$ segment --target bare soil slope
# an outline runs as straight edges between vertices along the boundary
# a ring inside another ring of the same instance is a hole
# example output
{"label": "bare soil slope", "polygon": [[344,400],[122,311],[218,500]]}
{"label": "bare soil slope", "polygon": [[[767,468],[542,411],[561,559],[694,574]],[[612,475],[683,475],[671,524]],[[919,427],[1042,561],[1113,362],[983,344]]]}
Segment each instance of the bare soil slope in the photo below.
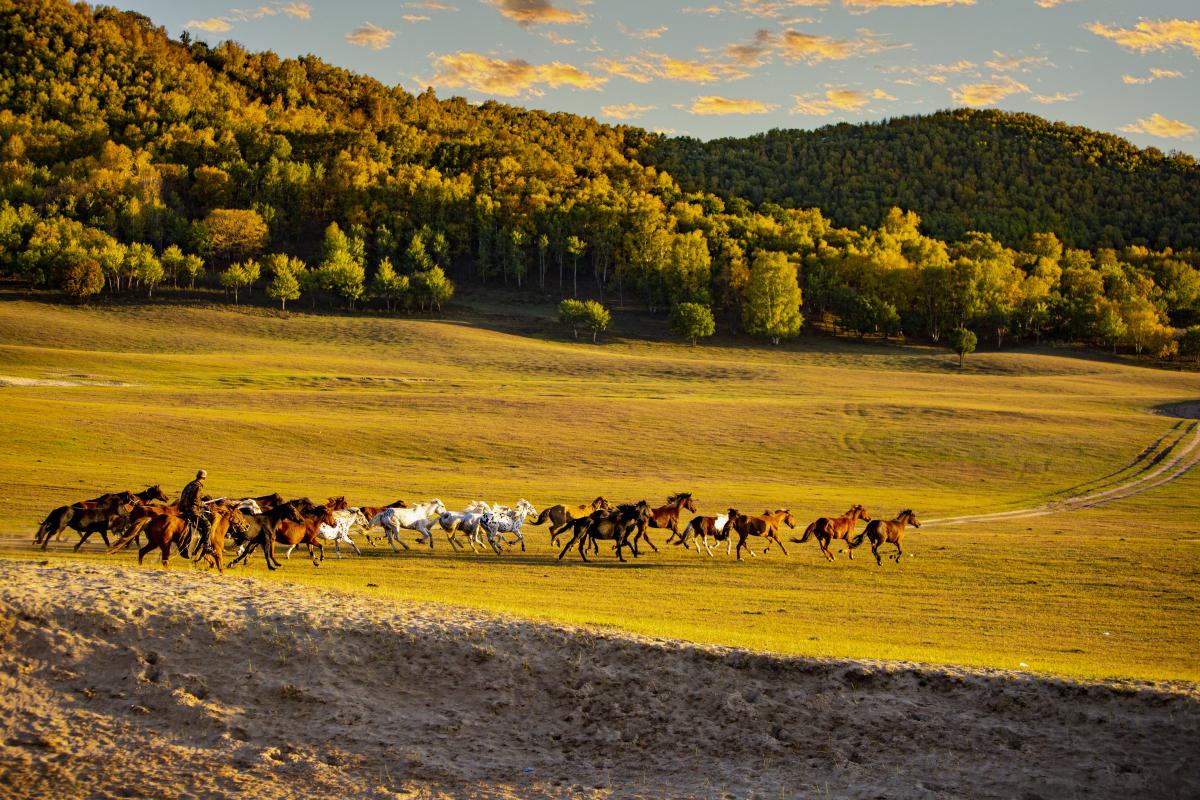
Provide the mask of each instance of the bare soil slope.
{"label": "bare soil slope", "polygon": [[518,621],[435,605],[375,606],[358,598],[199,573],[0,562],[0,796],[109,797],[185,796],[544,797],[993,797],[1179,797],[1200,795],[1200,694],[1194,686],[1077,683],[1010,673],[885,663],[783,658]]}

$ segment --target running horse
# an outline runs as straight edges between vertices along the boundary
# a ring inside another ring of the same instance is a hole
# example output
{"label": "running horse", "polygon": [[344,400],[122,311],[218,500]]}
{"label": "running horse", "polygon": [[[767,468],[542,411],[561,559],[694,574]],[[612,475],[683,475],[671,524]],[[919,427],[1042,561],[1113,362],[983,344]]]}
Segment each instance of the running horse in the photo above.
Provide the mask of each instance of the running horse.
{"label": "running horse", "polygon": [[646,534],[645,528],[658,528],[672,531],[665,542],[669,544],[676,537],[681,537],[679,529],[679,520],[683,510],[687,510],[693,513],[698,512],[691,492],[681,492],[667,497],[667,505],[651,509],[649,522],[638,534],[634,541],[635,549],[638,540],[643,539],[649,544],[654,551],[658,552],[657,548]]}
{"label": "running horse", "polygon": [[782,522],[791,526],[795,525],[789,510],[779,510],[770,514],[752,516],[743,514],[733,507],[728,510],[728,519],[723,532],[728,538],[733,531],[738,534],[737,561],[743,560],[741,554],[744,546],[752,557],[756,555],[747,542],[749,536],[760,536],[768,540],[768,548],[771,541],[778,544],[784,555],[788,554],[778,534],[778,525]]}
{"label": "running horse", "polygon": [[855,504],[841,517],[821,517],[809,525],[801,538],[791,537],[793,543],[805,543],[814,535],[822,552],[828,561],[834,561],[835,557],[829,548],[834,539],[846,541],[848,558],[853,559],[852,550],[849,545],[857,520],[871,521],[871,517],[861,504]]}
{"label": "running horse", "polygon": [[[163,570],[168,570],[172,544],[183,554],[182,542],[189,537],[188,522],[176,509],[157,514],[143,519],[140,524],[134,526],[118,541],[107,550],[108,554],[116,553],[143,531],[147,537],[147,544],[138,550],[138,564],[142,565],[144,557],[156,548],[160,550]],[[214,505],[210,536],[211,551],[197,556],[207,558],[210,564],[216,567],[219,573],[223,573],[223,553],[226,534],[232,530],[243,537],[249,528],[245,518],[234,506]]]}
{"label": "running horse", "polygon": [[855,548],[861,545],[864,539],[868,539],[871,543],[872,552],[879,566],[883,564],[878,549],[880,545],[887,543],[895,545],[896,549],[895,555],[888,557],[898,563],[902,556],[901,541],[907,525],[911,524],[915,528],[920,528],[921,524],[911,509],[905,509],[893,520],[871,520],[866,527],[849,545],[851,549]]}
{"label": "running horse", "polygon": [[[138,493],[126,491],[115,493],[107,493],[96,498],[57,508],[50,512],[35,532],[35,543],[45,550],[50,540],[61,535],[69,527],[81,533],[81,540],[74,548],[77,552],[93,533],[100,533],[107,547],[109,543],[107,536],[114,517],[124,517],[135,508],[153,501],[167,502],[168,498],[156,484]],[[128,510],[122,514],[119,509],[127,506]]]}
{"label": "running horse", "polygon": [[548,521],[551,525],[549,530],[552,545],[557,546],[559,542],[559,537],[576,520],[584,518],[599,510],[612,510],[613,506],[604,496],[598,496],[589,504],[570,506],[559,504],[545,508],[537,517],[528,523],[532,525],[540,525]]}

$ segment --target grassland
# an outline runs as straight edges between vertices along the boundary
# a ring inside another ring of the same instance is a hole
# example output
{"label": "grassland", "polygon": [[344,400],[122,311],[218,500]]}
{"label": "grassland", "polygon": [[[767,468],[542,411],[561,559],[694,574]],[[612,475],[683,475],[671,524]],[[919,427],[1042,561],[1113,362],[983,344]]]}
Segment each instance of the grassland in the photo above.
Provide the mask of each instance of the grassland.
{"label": "grassland", "polygon": [[[691,490],[705,512],[787,506],[806,520],[862,501],[876,516],[912,506],[925,518],[1029,507],[1119,469],[1176,422],[1149,412],[1161,405],[1200,398],[1198,377],[1053,350],[976,354],[961,373],[947,351],[808,338],[778,349],[731,340],[700,348],[617,337],[597,347],[565,341],[542,321],[551,309],[533,304],[503,318],[482,314],[439,320],[278,314],[258,309],[170,305],[69,307],[9,298],[0,304],[0,376],[80,385],[0,387],[5,433],[0,455],[0,533],[8,537],[5,556],[35,557],[24,548],[47,508],[106,490],[161,482],[176,493],[196,466],[208,468],[214,493],[344,494],[362,504],[438,496],[452,507],[467,500],[580,502],[595,496],[660,500],[673,490]],[[740,564],[672,549],[633,564],[556,562],[543,529],[532,529],[530,553],[493,557],[452,555],[446,545],[397,557],[379,550],[312,568],[302,558],[269,576],[259,559],[249,570],[258,576],[356,592],[381,600],[430,600],[556,620],[784,652],[1027,668],[1075,676],[1199,680],[1200,470],[1164,486],[1099,508],[1057,516],[917,531],[904,564],[823,563],[811,543]]]}

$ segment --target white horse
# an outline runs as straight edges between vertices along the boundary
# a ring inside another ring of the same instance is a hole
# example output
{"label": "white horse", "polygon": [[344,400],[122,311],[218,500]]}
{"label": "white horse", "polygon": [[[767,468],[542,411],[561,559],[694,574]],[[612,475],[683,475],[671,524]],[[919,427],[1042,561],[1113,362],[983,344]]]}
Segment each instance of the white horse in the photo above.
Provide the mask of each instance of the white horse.
{"label": "white horse", "polygon": [[538,512],[534,506],[522,498],[517,503],[514,509],[506,509],[500,510],[496,508],[484,514],[479,527],[486,530],[489,544],[498,555],[501,551],[501,544],[511,544],[514,542],[506,542],[500,533],[514,533],[521,546],[521,550],[525,551],[525,542],[520,528],[527,516],[536,516]]}
{"label": "white horse", "polygon": [[408,508],[387,508],[371,519],[366,526],[367,531],[377,525],[382,527],[393,550],[397,552],[396,544],[397,540],[406,551],[411,548],[400,538],[402,529],[416,530],[421,534],[419,542],[427,541],[432,550],[433,544],[433,534],[431,526],[441,514],[446,512],[446,508],[440,500],[436,499]]}
{"label": "white horse", "polygon": [[[340,543],[347,543],[357,555],[362,555],[360,550],[350,537],[350,531],[357,527],[365,526],[368,521],[360,508],[350,508],[345,510],[334,512],[335,525],[331,526],[321,523],[318,527],[318,533],[321,537],[334,543],[336,557],[340,559]],[[291,545],[285,553],[285,558],[290,558],[290,554],[299,545]]]}
{"label": "white horse", "polygon": [[473,551],[478,552],[476,545],[481,544],[480,531],[480,524],[484,514],[494,510],[487,502],[476,500],[467,505],[464,511],[458,512],[445,511],[438,518],[439,523],[448,536],[448,540],[456,550],[465,548],[457,539],[457,532],[462,531]]}

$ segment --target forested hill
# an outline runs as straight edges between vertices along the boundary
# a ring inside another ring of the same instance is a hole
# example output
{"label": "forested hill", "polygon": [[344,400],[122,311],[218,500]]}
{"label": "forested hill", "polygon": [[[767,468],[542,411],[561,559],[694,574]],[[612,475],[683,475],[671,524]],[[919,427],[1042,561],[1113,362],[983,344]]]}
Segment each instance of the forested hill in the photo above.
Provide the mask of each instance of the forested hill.
{"label": "forested hill", "polygon": [[1142,150],[1120,137],[1048,121],[1034,115],[962,109],[858,125],[839,124],[812,131],[775,130],[759,135],[702,142],[694,139],[647,136],[639,150],[641,160],[666,170],[688,190],[707,190],[722,196],[800,207],[820,207],[835,225],[851,227],[875,224],[895,205],[919,213],[930,234],[953,241],[971,230],[988,231],[1010,246],[1018,246],[1036,231],[1054,231],[1070,246],[1092,248],[1145,244],[1156,247],[1200,247],[1200,169],[1190,155],[1166,155],[1153,148]]}

